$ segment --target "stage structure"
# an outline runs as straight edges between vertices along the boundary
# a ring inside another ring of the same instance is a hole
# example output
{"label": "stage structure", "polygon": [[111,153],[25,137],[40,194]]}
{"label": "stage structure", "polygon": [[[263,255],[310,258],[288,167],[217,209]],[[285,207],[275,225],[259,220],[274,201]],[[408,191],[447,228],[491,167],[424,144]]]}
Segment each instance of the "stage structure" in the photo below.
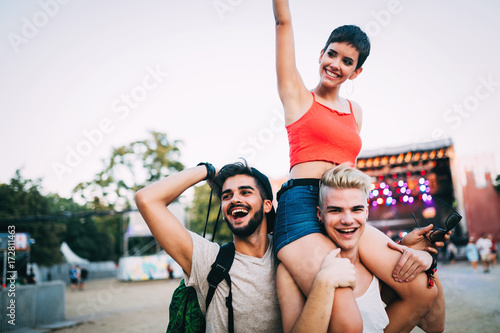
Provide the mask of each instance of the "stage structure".
{"label": "stage structure", "polygon": [[[385,148],[372,151],[361,152],[357,162],[357,168],[374,178],[370,195],[370,209],[369,222],[392,238],[396,239],[415,228],[416,224],[412,214],[413,212],[421,227],[426,226],[432,223],[437,227],[444,227],[446,219],[453,211],[445,204],[440,201],[444,201],[460,212],[455,195],[454,187],[456,183],[453,173],[454,157],[454,151],[453,144],[451,139],[435,141],[391,148]],[[463,221],[454,230],[452,237],[462,238],[465,225]]]}

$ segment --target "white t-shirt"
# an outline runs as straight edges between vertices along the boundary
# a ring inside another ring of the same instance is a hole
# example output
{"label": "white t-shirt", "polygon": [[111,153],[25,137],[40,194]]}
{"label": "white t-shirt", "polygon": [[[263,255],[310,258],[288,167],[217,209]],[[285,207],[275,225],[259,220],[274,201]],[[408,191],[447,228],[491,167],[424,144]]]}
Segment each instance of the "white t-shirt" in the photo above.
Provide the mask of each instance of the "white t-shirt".
{"label": "white t-shirt", "polygon": [[479,238],[476,243],[476,246],[478,250],[481,255],[486,255],[491,253],[491,251],[492,243],[490,239],[486,238]]}
{"label": "white t-shirt", "polygon": [[[276,267],[272,249],[272,240],[270,236],[270,245],[265,255],[261,258],[252,257],[236,252],[234,260],[229,272],[232,284],[232,302],[234,314],[234,332],[282,332],[282,326],[280,309],[277,297],[275,279]],[[193,286],[197,291],[199,303],[202,311],[205,315],[207,332],[228,332],[228,314],[224,299],[228,296],[229,288],[225,280],[220,283],[215,292],[207,313],[205,307],[205,302],[208,291],[207,276],[219,250],[219,245],[209,241],[194,233],[190,232],[193,242],[193,256],[190,276],[185,274],[185,286]]]}
{"label": "white t-shirt", "polygon": [[389,323],[389,319],[385,309],[385,305],[382,300],[380,294],[379,281],[377,277],[373,276],[372,281],[370,285],[364,294],[356,299],[357,304],[361,314],[363,322],[363,333],[378,333],[383,332],[385,328]]}

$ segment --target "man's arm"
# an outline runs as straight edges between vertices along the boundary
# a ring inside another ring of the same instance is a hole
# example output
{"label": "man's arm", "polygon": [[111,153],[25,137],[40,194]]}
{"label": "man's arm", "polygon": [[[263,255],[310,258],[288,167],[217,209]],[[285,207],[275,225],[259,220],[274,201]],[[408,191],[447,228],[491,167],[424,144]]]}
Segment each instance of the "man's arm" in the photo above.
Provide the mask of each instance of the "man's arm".
{"label": "man's arm", "polygon": [[[344,287],[354,287],[355,281],[355,274],[354,267],[349,260],[339,256],[340,249],[335,249],[326,256],[319,271],[314,280],[309,294],[306,300],[293,278],[284,265],[280,264],[277,271],[277,291],[281,309],[284,332],[327,332],[330,324],[331,311],[333,304],[336,289]],[[362,331],[362,326],[360,327],[332,328],[343,332],[358,331]],[[352,311],[345,309],[344,313],[338,315],[347,316],[352,315]]]}
{"label": "man's arm", "polygon": [[182,268],[189,275],[191,272],[191,266],[193,249],[193,245],[191,237],[188,231],[176,217],[172,213],[167,206],[180,196],[185,190],[203,180],[207,175],[207,169],[204,165],[187,169],[163,179],[137,192],[135,199],[138,208],[156,240],[160,245]]}

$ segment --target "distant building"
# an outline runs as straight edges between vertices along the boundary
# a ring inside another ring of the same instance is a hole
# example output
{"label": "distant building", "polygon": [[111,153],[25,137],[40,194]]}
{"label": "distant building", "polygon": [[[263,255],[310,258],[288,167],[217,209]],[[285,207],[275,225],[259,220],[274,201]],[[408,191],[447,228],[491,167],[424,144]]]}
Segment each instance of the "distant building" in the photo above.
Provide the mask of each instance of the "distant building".
{"label": "distant building", "polygon": [[464,179],[462,187],[465,206],[465,213],[467,220],[468,234],[477,238],[484,232],[493,234],[494,240],[500,241],[500,194],[493,188],[492,178],[496,177],[494,160],[493,155],[483,154],[481,155],[469,156],[461,159],[464,174],[463,175]]}

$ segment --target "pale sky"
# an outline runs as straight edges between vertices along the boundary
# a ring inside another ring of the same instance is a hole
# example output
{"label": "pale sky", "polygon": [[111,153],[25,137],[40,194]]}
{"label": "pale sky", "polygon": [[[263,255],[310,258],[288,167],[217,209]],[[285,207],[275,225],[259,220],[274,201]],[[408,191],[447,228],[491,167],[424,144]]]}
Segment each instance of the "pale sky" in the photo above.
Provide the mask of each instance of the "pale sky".
{"label": "pale sky", "polygon": [[[149,130],[166,132],[171,140],[183,140],[181,161],[188,167],[207,160],[219,167],[243,157],[272,178],[286,177],[288,170],[288,146],[283,125],[282,108],[277,94],[274,61],[274,23],[271,0],[152,0],[148,1],[46,0],[32,1],[0,0],[0,113],[0,139],[1,145],[0,182],[7,182],[20,167],[27,178],[44,177],[43,186],[48,191],[67,196],[80,181],[89,181],[102,167],[101,160],[108,158],[112,148],[146,137]],[[362,135],[363,151],[452,137],[458,158],[483,153],[496,153],[497,172],[500,172],[500,67],[499,62],[500,2],[493,0],[420,0],[361,1],[291,0],[291,7],[295,33],[297,64],[306,85],[311,89],[318,83],[318,55],[332,29],[342,24],[357,24],[371,36],[372,50],[362,73],[342,95],[361,104],[364,114]]]}

